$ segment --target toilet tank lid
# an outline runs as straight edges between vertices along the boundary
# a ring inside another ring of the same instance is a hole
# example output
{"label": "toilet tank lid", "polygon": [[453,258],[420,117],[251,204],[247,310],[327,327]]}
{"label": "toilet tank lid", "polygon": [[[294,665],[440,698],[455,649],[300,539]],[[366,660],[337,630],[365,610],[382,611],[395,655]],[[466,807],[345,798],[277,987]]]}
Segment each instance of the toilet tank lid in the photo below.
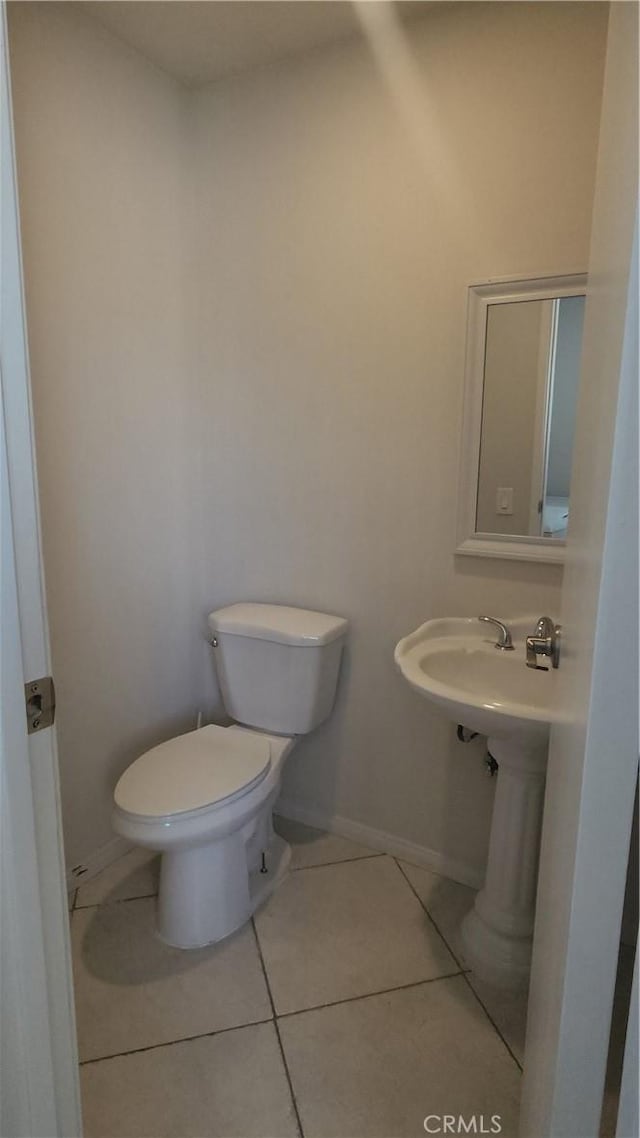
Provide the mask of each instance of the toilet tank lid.
{"label": "toilet tank lid", "polygon": [[238,603],[212,612],[207,619],[212,633],[224,633],[294,645],[311,646],[321,646],[345,635],[348,627],[347,619],[327,614],[288,606],[258,603]]}

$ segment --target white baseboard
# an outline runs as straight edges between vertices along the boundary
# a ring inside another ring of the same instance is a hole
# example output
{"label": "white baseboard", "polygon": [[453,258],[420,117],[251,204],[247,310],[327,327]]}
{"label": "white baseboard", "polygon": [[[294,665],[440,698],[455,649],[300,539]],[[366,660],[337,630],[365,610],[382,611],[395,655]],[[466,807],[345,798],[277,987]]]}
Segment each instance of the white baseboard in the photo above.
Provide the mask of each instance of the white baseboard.
{"label": "white baseboard", "polygon": [[69,892],[94,877],[109,865],[133,848],[130,842],[119,836],[114,836],[110,841],[101,847],[81,863],[67,870],[67,891]]}
{"label": "white baseboard", "polygon": [[391,834],[343,817],[300,806],[293,801],[280,798],[276,804],[275,812],[284,817],[351,840],[422,867],[452,880],[476,889],[481,888],[484,882],[483,873],[474,867],[450,858],[441,852],[432,850]]}
{"label": "white baseboard", "polygon": [[[435,873],[476,889],[483,886],[483,874],[475,868],[451,858],[441,852],[430,849],[384,831],[376,829],[344,817],[301,806],[290,800],[280,798],[276,805],[276,812],[284,817],[345,838],[430,870]],[[115,837],[95,852],[82,863],[69,869],[67,873],[67,890],[71,891],[94,877],[113,862],[133,848],[130,842],[119,836]]]}

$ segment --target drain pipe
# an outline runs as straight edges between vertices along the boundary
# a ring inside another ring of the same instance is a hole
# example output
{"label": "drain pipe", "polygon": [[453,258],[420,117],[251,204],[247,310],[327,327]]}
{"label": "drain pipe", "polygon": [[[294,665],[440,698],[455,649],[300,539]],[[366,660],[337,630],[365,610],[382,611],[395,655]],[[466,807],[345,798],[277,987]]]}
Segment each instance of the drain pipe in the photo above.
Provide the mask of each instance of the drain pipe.
{"label": "drain pipe", "polygon": [[[478,736],[478,732],[473,731],[461,724],[457,724],[457,737],[459,741],[466,744]],[[487,750],[485,758],[485,765],[490,776],[492,777],[499,771],[499,764],[492,754]]]}

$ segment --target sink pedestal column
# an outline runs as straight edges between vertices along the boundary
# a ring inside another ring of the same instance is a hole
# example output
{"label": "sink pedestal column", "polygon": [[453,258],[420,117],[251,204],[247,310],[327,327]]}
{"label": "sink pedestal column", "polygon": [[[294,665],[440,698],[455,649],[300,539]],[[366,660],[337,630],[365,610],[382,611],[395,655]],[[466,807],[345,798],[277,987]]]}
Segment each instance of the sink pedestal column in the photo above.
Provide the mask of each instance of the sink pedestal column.
{"label": "sink pedestal column", "polygon": [[547,739],[532,742],[520,739],[488,739],[488,749],[499,764],[485,885],[476,898],[474,907],[462,923],[462,937],[467,963],[480,979],[501,988],[516,989],[527,986],[530,966],[548,746]]}

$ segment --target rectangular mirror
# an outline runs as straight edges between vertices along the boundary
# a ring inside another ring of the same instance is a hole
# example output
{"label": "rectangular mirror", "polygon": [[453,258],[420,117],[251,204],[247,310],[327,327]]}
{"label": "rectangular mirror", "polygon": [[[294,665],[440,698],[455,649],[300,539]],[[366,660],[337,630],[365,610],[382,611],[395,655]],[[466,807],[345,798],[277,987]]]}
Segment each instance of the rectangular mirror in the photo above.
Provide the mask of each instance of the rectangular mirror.
{"label": "rectangular mirror", "polygon": [[457,553],[554,562],[562,561],[570,507],[570,477],[580,365],[586,286],[584,273],[558,277],[486,282],[469,288],[465,393]]}

